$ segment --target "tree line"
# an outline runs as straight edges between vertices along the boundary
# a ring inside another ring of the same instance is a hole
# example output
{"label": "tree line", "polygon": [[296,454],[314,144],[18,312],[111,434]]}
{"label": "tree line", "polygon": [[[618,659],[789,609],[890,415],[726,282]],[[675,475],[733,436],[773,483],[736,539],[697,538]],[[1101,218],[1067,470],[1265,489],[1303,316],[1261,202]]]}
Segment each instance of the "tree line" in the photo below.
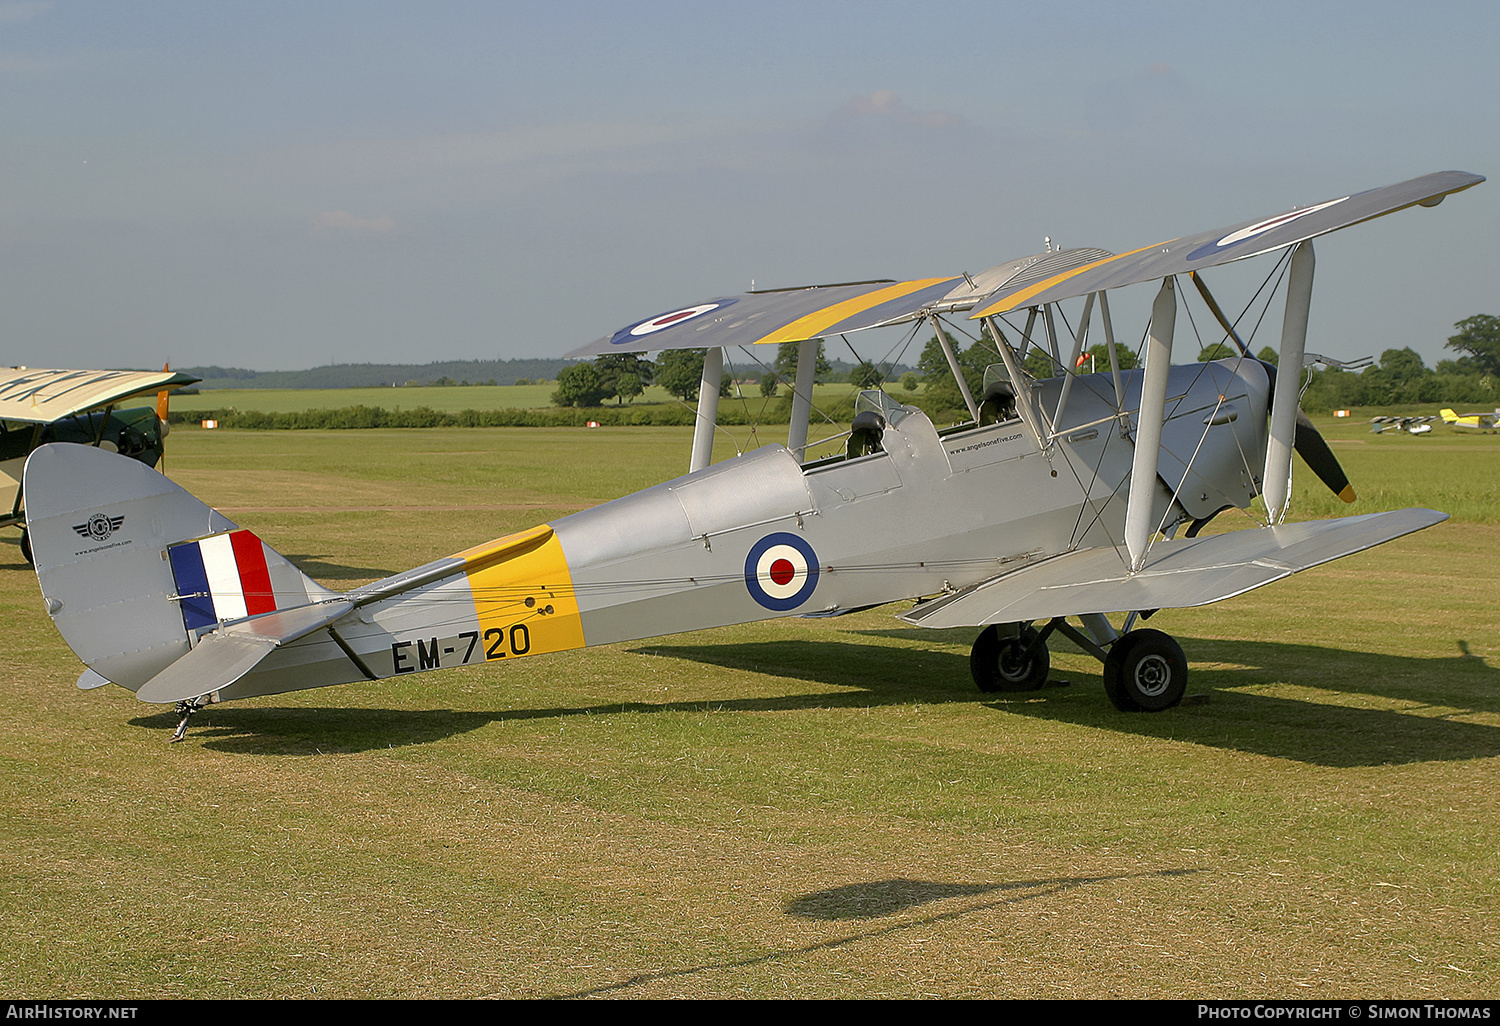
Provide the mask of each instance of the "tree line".
{"label": "tree line", "polygon": [[553,378],[568,362],[561,359],[522,358],[510,360],[461,360],[439,361],[426,364],[332,364],[299,371],[264,371],[216,366],[184,367],[183,372],[201,378],[200,390],[257,388],[304,389],[367,387],[389,387],[393,385],[494,384],[506,385],[531,380]]}
{"label": "tree line", "polygon": [[[1384,350],[1376,364],[1359,372],[1332,368],[1314,373],[1303,396],[1302,407],[1315,412],[1351,407],[1443,402],[1466,403],[1500,403],[1500,317],[1480,313],[1458,322],[1445,346],[1459,354],[1428,369],[1420,355],[1410,348]],[[623,406],[654,382],[685,402],[695,402],[701,381],[705,349],[665,350],[654,363],[635,354],[610,354],[560,370],[552,402],[560,407],[596,407],[611,399]],[[880,387],[895,377],[902,399],[922,407],[938,419],[961,415],[966,408],[936,333],[927,341],[915,369],[895,376],[895,369],[861,361],[844,376],[858,388]],[[944,332],[972,396],[982,398],[989,377],[997,377],[1002,358],[992,342],[983,338],[966,344]],[[775,398],[795,377],[798,343],[785,343],[778,348],[774,368],[761,376],[761,395]],[[1052,377],[1060,371],[1047,354],[1032,346],[1023,360],[1024,369],[1035,378]],[[1079,367],[1085,372],[1105,371],[1110,367],[1108,347],[1100,343],[1085,350]],[[1220,341],[1200,350],[1199,361],[1233,357],[1238,350]],[[834,372],[819,341],[816,381],[830,381]],[[1122,371],[1137,367],[1138,356],[1121,346],[1116,355]],[[1255,357],[1275,365],[1277,352],[1266,346]],[[720,395],[730,395],[730,375],[721,376]]]}
{"label": "tree line", "polygon": [[[701,386],[706,349],[663,350],[654,362],[632,353],[606,354],[589,363],[577,363],[558,372],[552,405],[564,407],[595,407],[612,398],[622,405],[640,395],[647,385],[657,384],[684,402],[695,402]],[[794,380],[799,343],[786,343],[779,346],[773,369],[760,378],[760,390],[763,396],[776,396],[782,383]],[[817,381],[827,381],[834,371],[820,339],[817,352]],[[722,373],[718,395],[730,396],[733,382],[728,373]]]}
{"label": "tree line", "polygon": [[1455,323],[1456,334],[1448,338],[1445,347],[1463,355],[1439,361],[1435,368],[1428,368],[1419,354],[1410,348],[1384,350],[1377,364],[1357,373],[1334,368],[1315,373],[1303,397],[1302,406],[1313,413],[1358,406],[1371,407],[1442,402],[1500,404],[1500,317],[1481,313]]}

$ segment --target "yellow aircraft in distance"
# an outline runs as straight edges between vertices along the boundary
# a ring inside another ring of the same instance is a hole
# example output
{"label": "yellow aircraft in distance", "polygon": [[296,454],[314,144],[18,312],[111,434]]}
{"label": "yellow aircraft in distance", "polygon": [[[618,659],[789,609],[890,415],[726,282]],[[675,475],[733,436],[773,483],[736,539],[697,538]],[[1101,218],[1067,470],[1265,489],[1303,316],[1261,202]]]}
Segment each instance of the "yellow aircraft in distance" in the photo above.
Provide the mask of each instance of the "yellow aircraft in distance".
{"label": "yellow aircraft in distance", "polygon": [[1500,420],[1500,407],[1492,413],[1482,413],[1459,415],[1451,409],[1445,409],[1439,411],[1444,423],[1452,427],[1474,429],[1492,433],[1496,430],[1497,424]]}

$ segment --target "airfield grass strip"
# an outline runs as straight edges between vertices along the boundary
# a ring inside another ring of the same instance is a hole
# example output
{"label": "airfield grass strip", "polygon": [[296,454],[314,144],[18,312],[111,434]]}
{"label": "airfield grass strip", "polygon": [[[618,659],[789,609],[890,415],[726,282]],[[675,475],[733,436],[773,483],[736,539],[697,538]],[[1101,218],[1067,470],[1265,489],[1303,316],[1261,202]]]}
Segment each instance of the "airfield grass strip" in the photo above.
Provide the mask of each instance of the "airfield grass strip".
{"label": "airfield grass strip", "polygon": [[[1050,687],[1020,695],[980,695],[968,680],[969,631],[920,631],[891,618],[899,605],[831,620],[784,619],[420,676],[228,703],[203,712],[181,745],[167,746],[173,716],[117,688],[74,689],[80,666],[49,623],[13,535],[0,538],[0,609],[10,633],[0,693],[14,714],[0,722],[0,914],[10,926],[0,979],[24,997],[862,997],[1485,998],[1500,984],[1494,877],[1500,828],[1500,645],[1493,620],[1500,527],[1457,513],[1451,522],[1202,610],[1165,610],[1150,622],[1180,639],[1192,666],[1191,703],[1156,716],[1117,714],[1101,694],[1098,663],[1059,642]],[[558,430],[371,431],[355,444],[338,431],[184,431],[169,441],[168,474],[257,533],[329,586],[344,589],[547,518],[536,507],[574,508],[629,492],[685,470],[688,429]],[[1487,439],[1369,437],[1338,427],[1327,433],[1362,498],[1413,495],[1436,509],[1476,502],[1482,474],[1495,481]],[[1297,509],[1315,494],[1299,467]]]}

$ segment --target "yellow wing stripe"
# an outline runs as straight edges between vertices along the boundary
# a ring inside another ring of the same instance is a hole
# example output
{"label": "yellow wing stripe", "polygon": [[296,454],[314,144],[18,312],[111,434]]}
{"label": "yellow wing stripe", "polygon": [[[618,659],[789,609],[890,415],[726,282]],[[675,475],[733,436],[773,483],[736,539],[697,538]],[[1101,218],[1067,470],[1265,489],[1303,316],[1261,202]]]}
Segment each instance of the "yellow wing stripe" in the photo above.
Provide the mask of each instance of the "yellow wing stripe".
{"label": "yellow wing stripe", "polygon": [[1025,305],[1026,301],[1039,294],[1078,275],[1115,261],[1165,245],[1174,240],[1166,241],[1108,257],[1061,273],[1030,286],[972,314],[969,319],[976,319],[1009,311]]}
{"label": "yellow wing stripe", "polygon": [[757,340],[755,344],[768,344],[807,340],[816,337],[829,328],[855,315],[875,307],[945,281],[956,281],[958,278],[932,278],[898,283],[818,310],[786,325]]}

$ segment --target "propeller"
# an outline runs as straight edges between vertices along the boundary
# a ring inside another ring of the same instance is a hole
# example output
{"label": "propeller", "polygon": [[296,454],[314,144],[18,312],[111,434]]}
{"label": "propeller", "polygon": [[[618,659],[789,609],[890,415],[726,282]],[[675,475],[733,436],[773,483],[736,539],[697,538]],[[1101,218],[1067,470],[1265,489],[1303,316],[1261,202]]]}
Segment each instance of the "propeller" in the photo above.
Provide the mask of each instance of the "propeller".
{"label": "propeller", "polygon": [[[160,468],[164,474],[165,464],[165,439],[170,430],[169,419],[169,407],[170,389],[157,392],[156,414],[158,421],[158,443],[162,448],[159,460]],[[164,363],[163,372],[170,371],[169,361]]]}
{"label": "propeller", "polygon": [[[1357,497],[1344,471],[1321,434],[1303,411],[1298,406],[1294,438],[1294,449],[1302,458],[1319,479],[1344,502],[1353,503]],[[1272,374],[1272,384],[1273,390],[1275,378]]]}
{"label": "propeller", "polygon": [[[1347,476],[1323,437],[1306,413],[1298,405],[1296,417],[1293,448],[1319,479],[1345,503],[1353,503],[1357,497]],[[1189,276],[1215,318],[1239,348],[1245,358],[1257,360],[1265,369],[1269,379],[1270,395],[1274,395],[1277,382],[1277,366],[1252,355],[1216,302],[1197,272],[1190,272]]]}

